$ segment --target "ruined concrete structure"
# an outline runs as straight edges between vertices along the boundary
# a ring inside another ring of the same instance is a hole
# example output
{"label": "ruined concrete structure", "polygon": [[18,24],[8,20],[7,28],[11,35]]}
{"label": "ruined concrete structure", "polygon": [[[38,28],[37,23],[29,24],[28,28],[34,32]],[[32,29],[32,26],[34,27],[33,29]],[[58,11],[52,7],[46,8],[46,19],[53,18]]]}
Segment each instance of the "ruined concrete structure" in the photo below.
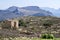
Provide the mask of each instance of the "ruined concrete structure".
{"label": "ruined concrete structure", "polygon": [[4,22],[6,25],[4,25],[12,28],[19,28],[19,20],[15,19],[9,19]]}

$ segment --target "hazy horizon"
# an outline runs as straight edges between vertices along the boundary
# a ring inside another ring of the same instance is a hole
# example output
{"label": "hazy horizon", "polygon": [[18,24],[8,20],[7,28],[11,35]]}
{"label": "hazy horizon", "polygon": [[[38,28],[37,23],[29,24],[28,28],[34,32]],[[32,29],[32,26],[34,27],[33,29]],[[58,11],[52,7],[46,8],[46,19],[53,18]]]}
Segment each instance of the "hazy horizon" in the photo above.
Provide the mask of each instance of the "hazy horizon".
{"label": "hazy horizon", "polygon": [[60,0],[1,0],[0,3],[0,9],[6,9],[12,6],[22,7],[31,6],[36,6],[43,7],[47,7],[56,9],[60,8]]}

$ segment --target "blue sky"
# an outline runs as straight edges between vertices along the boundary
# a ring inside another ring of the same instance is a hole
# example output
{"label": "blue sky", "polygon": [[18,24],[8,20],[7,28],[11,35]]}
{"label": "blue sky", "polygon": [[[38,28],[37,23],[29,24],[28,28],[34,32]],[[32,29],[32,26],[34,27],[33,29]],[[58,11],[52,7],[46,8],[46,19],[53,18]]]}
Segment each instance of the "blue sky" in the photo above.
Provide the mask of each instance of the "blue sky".
{"label": "blue sky", "polygon": [[60,8],[60,0],[0,0],[0,9],[6,9],[11,6],[16,6],[20,7],[29,6],[33,6],[46,7],[55,8],[57,8],[55,9]]}

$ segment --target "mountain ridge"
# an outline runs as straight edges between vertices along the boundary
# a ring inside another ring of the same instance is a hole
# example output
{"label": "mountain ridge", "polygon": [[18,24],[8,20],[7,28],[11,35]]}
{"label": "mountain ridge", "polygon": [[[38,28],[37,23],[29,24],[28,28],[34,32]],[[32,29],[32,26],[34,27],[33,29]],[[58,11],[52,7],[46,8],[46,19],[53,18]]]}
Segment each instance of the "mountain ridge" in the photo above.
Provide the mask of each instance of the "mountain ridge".
{"label": "mountain ridge", "polygon": [[14,18],[22,16],[36,16],[34,15],[41,16],[52,16],[53,14],[52,13],[39,8],[38,6],[33,6],[21,7],[12,6],[12,7],[7,8],[9,9],[4,10],[0,10],[0,20],[2,20],[10,18]]}

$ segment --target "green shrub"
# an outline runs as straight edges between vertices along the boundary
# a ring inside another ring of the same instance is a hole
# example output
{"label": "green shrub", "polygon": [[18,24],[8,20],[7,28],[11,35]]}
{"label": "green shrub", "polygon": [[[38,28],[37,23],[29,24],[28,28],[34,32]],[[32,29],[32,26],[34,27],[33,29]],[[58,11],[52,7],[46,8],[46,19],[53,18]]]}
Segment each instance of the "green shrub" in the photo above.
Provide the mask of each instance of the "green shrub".
{"label": "green shrub", "polygon": [[53,39],[54,38],[53,34],[43,34],[42,37],[44,39]]}
{"label": "green shrub", "polygon": [[53,26],[53,22],[51,20],[47,20],[43,22],[43,26],[45,26],[45,28],[51,27],[52,24]]}
{"label": "green shrub", "polygon": [[19,20],[19,26],[22,26],[27,27],[26,23],[22,20]]}

